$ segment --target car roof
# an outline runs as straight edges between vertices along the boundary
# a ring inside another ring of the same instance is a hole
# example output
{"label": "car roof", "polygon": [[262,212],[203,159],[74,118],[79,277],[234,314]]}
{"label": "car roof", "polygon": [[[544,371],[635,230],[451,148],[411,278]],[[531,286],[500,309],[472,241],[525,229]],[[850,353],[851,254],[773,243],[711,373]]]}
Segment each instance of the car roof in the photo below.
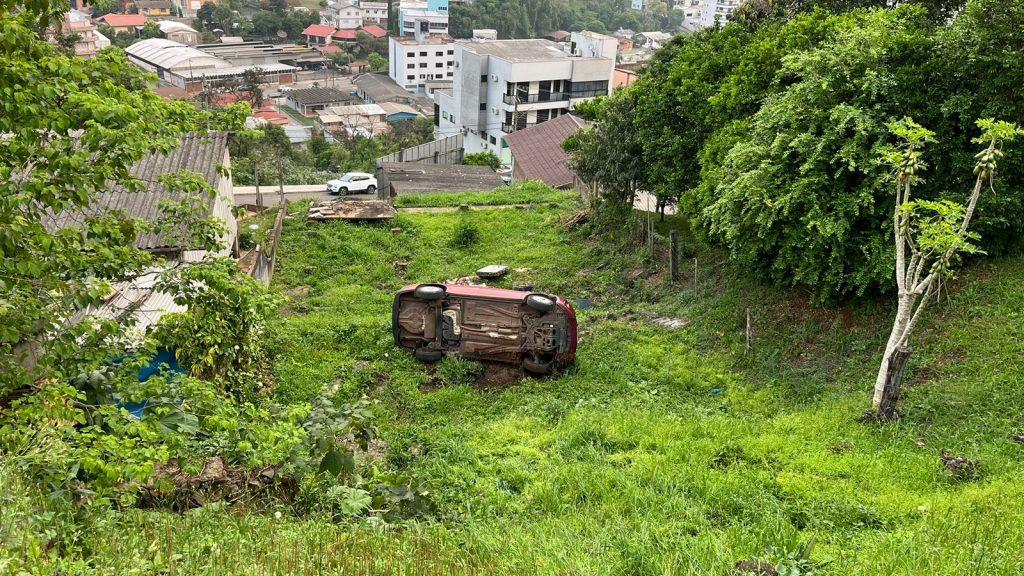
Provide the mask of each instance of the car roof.
{"label": "car roof", "polygon": [[348,172],[343,175],[358,176],[366,176],[373,177],[373,174],[371,174],[363,172]]}

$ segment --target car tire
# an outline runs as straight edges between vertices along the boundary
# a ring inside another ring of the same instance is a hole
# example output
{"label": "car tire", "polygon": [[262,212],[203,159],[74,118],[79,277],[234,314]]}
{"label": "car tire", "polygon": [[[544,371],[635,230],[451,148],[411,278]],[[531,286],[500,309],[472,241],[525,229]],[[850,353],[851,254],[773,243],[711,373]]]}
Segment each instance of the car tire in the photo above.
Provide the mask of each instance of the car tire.
{"label": "car tire", "polygon": [[349,191],[348,188],[344,187],[340,187],[338,191],[338,194],[343,195],[348,195]]}
{"label": "car tire", "polygon": [[440,361],[444,355],[443,351],[421,347],[414,350],[414,355],[417,360],[430,363]]}
{"label": "car tire", "polygon": [[414,295],[417,299],[432,301],[441,299],[445,296],[446,292],[445,288],[443,286],[435,285],[422,285],[415,288]]}
{"label": "car tire", "polygon": [[369,194],[375,194],[377,190],[376,186],[372,185],[371,185],[366,188],[366,193]]}
{"label": "car tire", "polygon": [[553,363],[549,363],[537,362],[527,358],[523,360],[522,365],[523,369],[527,372],[540,375],[546,375],[552,373]]}
{"label": "car tire", "polygon": [[540,312],[547,312],[555,308],[556,302],[554,298],[541,294],[531,294],[526,297],[526,305],[530,308]]}

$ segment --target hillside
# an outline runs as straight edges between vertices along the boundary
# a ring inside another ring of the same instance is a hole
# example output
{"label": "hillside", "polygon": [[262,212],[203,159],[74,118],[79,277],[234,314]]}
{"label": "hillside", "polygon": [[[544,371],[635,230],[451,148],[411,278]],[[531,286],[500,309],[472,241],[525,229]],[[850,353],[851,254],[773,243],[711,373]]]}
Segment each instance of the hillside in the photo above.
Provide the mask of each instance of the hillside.
{"label": "hillside", "polygon": [[[1009,437],[1021,431],[1024,366],[1019,360],[1024,304],[1024,259],[987,261],[968,270],[919,335],[900,422],[883,425],[861,422],[889,315],[886,303],[862,303],[833,311],[811,306],[804,295],[779,291],[742,276],[716,254],[686,241],[698,257],[698,292],[692,290],[692,269],[678,285],[669,284],[661,268],[646,268],[642,255],[616,249],[625,238],[591,239],[558,223],[574,209],[567,199],[526,209],[475,209],[465,212],[402,214],[390,226],[306,223],[300,204],[286,222],[274,290],[291,295],[272,334],[274,393],[291,404],[311,400],[325,390],[350,399],[369,397],[385,446],[381,467],[409,474],[428,490],[433,511],[384,530],[367,521],[336,524],[314,519],[274,519],[270,511],[230,512],[216,505],[186,513],[121,512],[95,527],[97,565],[162,567],[177,553],[175,573],[321,573],[347,566],[359,573],[400,573],[412,563],[474,573],[725,574],[739,561],[759,558],[828,575],[1018,574],[1024,545],[1024,490],[1019,482],[1023,446]],[[392,346],[389,321],[392,293],[403,284],[455,278],[494,262],[516,269],[499,286],[523,283],[593,305],[579,311],[582,337],[577,361],[563,376],[486,386],[477,383],[478,364],[450,359],[428,368]],[[942,449],[978,462],[977,476],[951,474],[943,468]],[[479,240],[466,250],[448,247],[459,221],[479,229]],[[651,323],[653,317],[683,318],[690,324],[674,331]],[[744,353],[745,309],[753,313],[753,349]],[[685,226],[670,219],[658,231]],[[160,549],[162,561],[145,552]]]}

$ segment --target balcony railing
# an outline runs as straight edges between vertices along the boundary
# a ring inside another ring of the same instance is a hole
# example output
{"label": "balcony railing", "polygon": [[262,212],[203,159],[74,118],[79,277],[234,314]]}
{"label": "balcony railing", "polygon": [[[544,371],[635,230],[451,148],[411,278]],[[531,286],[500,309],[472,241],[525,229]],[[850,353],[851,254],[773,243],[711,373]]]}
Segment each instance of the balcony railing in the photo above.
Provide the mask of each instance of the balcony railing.
{"label": "balcony railing", "polygon": [[573,91],[567,94],[569,99],[594,98],[594,97],[607,96],[608,94],[608,89],[600,89],[598,90]]}
{"label": "balcony railing", "polygon": [[543,92],[540,93],[524,95],[508,94],[503,95],[503,103],[512,105],[544,102],[561,102],[569,99],[569,94],[560,92]]}
{"label": "balcony railing", "polygon": [[524,124],[517,126],[512,124],[502,123],[501,128],[502,132],[511,134],[517,130],[525,129],[529,125]]}

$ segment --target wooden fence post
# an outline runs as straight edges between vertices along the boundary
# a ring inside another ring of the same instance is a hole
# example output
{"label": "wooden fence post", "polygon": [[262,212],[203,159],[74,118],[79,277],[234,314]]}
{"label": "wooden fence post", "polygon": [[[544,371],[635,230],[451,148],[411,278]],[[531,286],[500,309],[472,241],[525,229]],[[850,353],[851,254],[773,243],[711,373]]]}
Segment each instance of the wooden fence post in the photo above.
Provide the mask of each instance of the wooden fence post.
{"label": "wooden fence post", "polygon": [[746,340],[745,353],[749,353],[751,349],[753,335],[752,322],[752,318],[750,308],[746,308]]}
{"label": "wooden fence post", "polygon": [[669,256],[669,260],[670,278],[673,283],[679,280],[679,254],[678,231],[673,229],[669,234],[670,245]]}

